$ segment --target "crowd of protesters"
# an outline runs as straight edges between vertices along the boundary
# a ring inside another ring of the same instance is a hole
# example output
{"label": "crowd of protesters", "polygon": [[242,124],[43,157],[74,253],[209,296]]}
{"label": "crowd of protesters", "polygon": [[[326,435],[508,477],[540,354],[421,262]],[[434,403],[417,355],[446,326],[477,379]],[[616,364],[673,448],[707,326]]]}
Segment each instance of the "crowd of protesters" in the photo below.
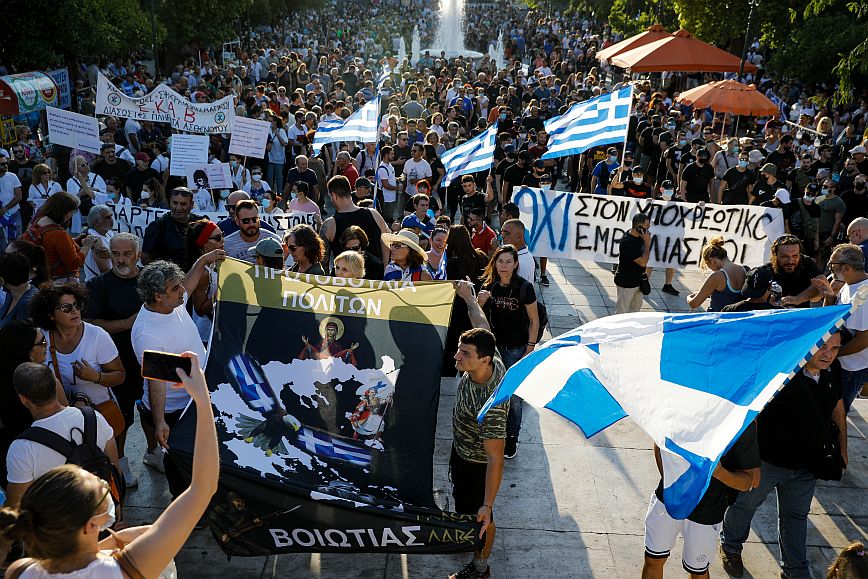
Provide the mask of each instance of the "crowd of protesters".
{"label": "crowd of protesters", "polygon": [[[235,96],[236,114],[272,123],[264,160],[228,154],[231,134],[210,136],[209,161],[230,163],[233,189],[204,190],[169,173],[172,129],[162,124],[100,116],[101,155],[44,144],[29,127],[20,127],[15,144],[0,153],[0,274],[3,286],[0,338],[11,358],[2,363],[5,510],[0,511],[0,532],[26,547],[22,578],[112,565],[160,571],[202,514],[217,476],[212,417],[199,408],[193,484],[188,488],[162,449],[190,398],[199,406],[208,397],[197,365],[182,389],[139,377],[143,350],[184,353],[203,364],[216,301],[217,263],[227,257],[300,273],[408,281],[452,280],[459,283],[443,361],[443,376],[461,375],[451,460],[457,508],[475,514],[490,529],[484,549],[455,577],[487,577],[496,489],[486,485],[486,471],[517,455],[523,403],[515,398],[477,425],[475,414],[505,370],[535,348],[544,324],[536,296],[550,285],[544,257],[534,263],[511,191],[521,185],[642,198],[779,207],[788,233],[774,244],[769,265],[749,271],[730,261],[719,239],[704,247],[701,259],[712,272],[701,289],[687,297],[690,306],[729,311],[846,303],[864,281],[868,249],[868,92],[856,95],[851,105],[830,106],[831,86],[808,86],[760,75],[754,81],[786,102],[783,119],[744,119],[736,136],[730,118],[677,104],[678,88],[712,76],[633,79],[635,99],[627,141],[558,160],[543,160],[549,139],[544,124],[572,104],[612,90],[629,80],[594,55],[617,39],[605,24],[586,16],[547,15],[509,4],[467,7],[465,41],[482,59],[424,53],[399,60],[396,55],[418,29],[423,48],[436,42],[437,12],[421,0],[383,0],[361,10],[361,2],[329,3],[329,8],[293,13],[280,29],[259,30],[226,62],[205,51],[157,77],[132,58],[82,65],[83,84],[94,86],[101,72],[129,96],[142,96],[162,81],[197,103]],[[654,578],[679,532],[685,535],[685,569],[703,577],[715,555],[720,522],[726,571],[740,577],[740,554],[753,513],[772,489],[793,500],[779,502],[785,577],[806,578],[805,522],[816,479],[785,437],[811,448],[824,436],[809,428],[781,431],[782,414],[814,412],[805,402],[782,396],[770,406],[722,464],[715,493],[740,497],[725,515],[719,504],[705,505],[691,527],[660,518],[661,493],[653,496],[646,530],[646,571]],[[95,409],[94,437],[121,486],[133,490],[139,481],[124,448],[129,428],[142,428],[147,442],[144,464],[165,473],[174,505],[149,529],[128,529],[108,546],[93,534],[122,520],[122,492],[104,491],[98,480],[62,466],[63,460],[20,438],[34,424],[80,443],[89,414],[74,407]],[[847,323],[851,340],[835,337],[807,364],[805,386],[830,384],[817,403],[843,434],[842,460],[846,461],[846,414],[868,380],[868,317],[854,314]],[[647,219],[638,218],[622,241],[617,275],[619,313],[641,309],[651,233]],[[321,122],[345,118],[380,94],[381,128],[379,143],[336,143],[314,152],[312,138]],[[496,159],[490,171],[466,174],[445,185],[442,155],[498,120]],[[113,205],[167,209],[140,237],[115,231]],[[62,531],[83,535],[77,545],[66,545],[40,529],[66,507],[50,500],[69,487],[81,494]],[[275,232],[265,218],[276,211],[314,213],[317,223]],[[838,572],[860,568],[855,546],[837,566]],[[78,108],[93,115],[95,94],[84,89]],[[494,44],[504,48],[502,69],[487,53]],[[229,216],[218,223],[199,214],[217,211]],[[663,291],[678,296],[668,270]]]}

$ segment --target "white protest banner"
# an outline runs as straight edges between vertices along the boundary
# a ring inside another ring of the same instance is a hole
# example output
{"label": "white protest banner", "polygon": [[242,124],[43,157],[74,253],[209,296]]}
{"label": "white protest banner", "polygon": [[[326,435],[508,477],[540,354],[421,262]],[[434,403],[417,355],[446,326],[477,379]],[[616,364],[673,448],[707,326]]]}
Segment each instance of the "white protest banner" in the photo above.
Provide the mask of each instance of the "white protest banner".
{"label": "white protest banner", "polygon": [[208,163],[201,165],[188,165],[186,174],[187,185],[191,190],[206,189],[234,189],[234,185],[232,181],[229,163]]}
{"label": "white protest banner", "polygon": [[208,163],[208,157],[209,137],[206,135],[197,135],[175,134],[170,137],[170,175],[175,176],[186,176],[190,167],[194,170]]}
{"label": "white protest banner", "polygon": [[682,269],[698,269],[701,249],[709,239],[719,235],[724,237],[726,249],[731,261],[748,266],[757,266],[768,262],[772,241],[784,233],[783,217],[781,209],[755,206],[701,204],[565,192],[522,187],[514,190],[513,201],[518,205],[521,219],[527,229],[529,250],[534,256],[614,263],[618,262],[620,240],[630,228],[633,215],[639,212],[650,215],[652,236],[649,266]]}
{"label": "white protest banner", "polygon": [[122,118],[130,118],[140,121],[167,122],[175,129],[192,133],[205,134],[230,133],[235,116],[234,97],[229,96],[212,103],[194,103],[164,84],[160,84],[145,96],[138,98],[129,97],[116,87],[104,75],[99,75],[97,84],[96,115],[109,115]]}
{"label": "white protest banner", "polygon": [[49,71],[47,73],[54,81],[58,88],[58,106],[62,109],[71,109],[71,83],[68,69],[63,68]]}
{"label": "white protest banner", "polygon": [[228,153],[233,154],[261,159],[265,157],[265,149],[271,126],[269,122],[243,117],[237,117],[234,121]]}
{"label": "white protest banner", "polygon": [[[158,219],[169,211],[164,209],[145,208],[138,206],[115,205],[109,204],[114,214],[114,231],[132,233],[143,239],[145,230],[149,224]],[[275,212],[271,213],[260,212],[261,220],[269,224],[282,236],[286,231],[299,224],[306,224],[318,231],[321,224],[321,216],[317,213],[290,212],[286,213]],[[228,217],[228,212],[200,212],[196,211],[195,214],[200,217],[207,218],[216,223]]]}
{"label": "white protest banner", "polygon": [[53,107],[46,107],[48,128],[50,139],[52,143],[96,154],[100,154],[99,124],[96,118]]}

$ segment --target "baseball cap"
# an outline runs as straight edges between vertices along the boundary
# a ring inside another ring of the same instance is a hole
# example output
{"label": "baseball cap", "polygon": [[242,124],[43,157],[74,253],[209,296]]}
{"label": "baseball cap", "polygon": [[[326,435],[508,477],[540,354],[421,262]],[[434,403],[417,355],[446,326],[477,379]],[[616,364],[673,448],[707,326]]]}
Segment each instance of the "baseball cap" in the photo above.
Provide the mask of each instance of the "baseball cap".
{"label": "baseball cap", "polygon": [[261,240],[255,245],[255,250],[258,255],[265,257],[283,257],[284,255],[282,246],[276,239],[268,237]]}
{"label": "baseball cap", "polygon": [[514,154],[515,152],[515,147],[513,144],[510,144],[503,147],[504,154]]}
{"label": "baseball cap", "polygon": [[761,169],[761,173],[773,175],[777,175],[777,166],[772,163],[766,163]]}
{"label": "baseball cap", "polygon": [[866,154],[866,147],[861,145],[858,145],[848,151],[851,155],[856,154]]}
{"label": "baseball cap", "polygon": [[767,292],[772,281],[772,270],[767,266],[762,266],[751,269],[747,273],[746,278],[741,291],[742,295],[746,298],[758,298],[762,296]]}
{"label": "baseball cap", "polygon": [[806,185],[806,191],[814,194],[818,193],[820,189],[819,185],[815,182],[811,182]]}
{"label": "baseball cap", "polygon": [[534,168],[544,168],[545,165],[543,161],[544,160],[538,159],[535,161],[534,162]]}
{"label": "baseball cap", "polygon": [[360,177],[356,179],[355,188],[363,187],[366,188],[371,189],[373,186],[371,182],[368,178],[364,177]]}
{"label": "baseball cap", "polygon": [[150,159],[148,155],[143,152],[139,152],[134,155],[135,160],[138,161],[149,161]]}
{"label": "baseball cap", "polygon": [[784,188],[779,188],[775,193],[775,198],[777,198],[781,203],[785,205],[790,203],[791,199],[790,194],[788,190]]}

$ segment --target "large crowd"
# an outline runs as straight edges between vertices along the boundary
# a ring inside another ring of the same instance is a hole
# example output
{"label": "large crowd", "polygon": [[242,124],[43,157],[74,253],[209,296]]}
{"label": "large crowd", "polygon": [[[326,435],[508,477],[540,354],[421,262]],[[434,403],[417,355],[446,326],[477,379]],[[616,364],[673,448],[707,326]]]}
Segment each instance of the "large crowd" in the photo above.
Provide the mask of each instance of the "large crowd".
{"label": "large crowd", "polygon": [[[0,152],[0,350],[0,409],[4,510],[0,511],[0,532],[9,539],[7,560],[22,577],[95,576],[104,565],[132,577],[158,575],[194,528],[216,486],[216,440],[203,377],[196,364],[181,388],[141,377],[141,353],[154,350],[186,355],[203,365],[216,303],[217,263],[227,257],[298,273],[406,281],[452,280],[458,290],[441,366],[443,376],[460,376],[450,462],[456,511],[476,514],[487,532],[485,546],[454,578],[489,577],[487,560],[494,540],[493,508],[504,463],[517,455],[523,402],[515,397],[478,424],[474,416],[510,366],[535,349],[546,321],[536,294],[549,285],[545,259],[531,256],[512,190],[521,185],[642,198],[777,207],[784,213],[786,235],[775,241],[769,265],[748,270],[730,260],[720,239],[709,241],[701,260],[712,272],[700,289],[686,297],[691,308],[731,311],[848,303],[864,282],[868,239],[868,88],[847,105],[830,105],[831,89],[758,74],[752,82],[785,102],[781,118],[743,119],[737,136],[730,117],[678,104],[678,89],[715,76],[632,79],[596,60],[595,53],[618,39],[605,24],[585,15],[546,14],[509,4],[467,6],[465,43],[481,60],[424,53],[399,60],[396,55],[418,29],[423,47],[436,44],[437,10],[423,1],[329,2],[329,8],[295,12],[280,29],[260,29],[229,58],[205,51],[157,77],[133,57],[82,64],[78,109],[94,115],[96,75],[103,73],[128,96],[142,96],[162,81],[197,103],[235,96],[236,115],[264,120],[272,125],[263,160],[228,154],[231,134],[210,136],[209,161],[230,163],[233,188],[208,189],[169,174],[172,134],[169,125],[100,116],[100,155],[49,145],[28,126],[18,126],[16,143]],[[646,524],[645,577],[658,577],[679,532],[684,536],[684,568],[695,577],[705,576],[719,546],[728,573],[742,576],[741,552],[754,512],[773,489],[779,494],[783,577],[809,578],[805,522],[817,480],[811,452],[822,450],[835,423],[842,464],[847,464],[846,414],[868,380],[868,315],[858,312],[823,346],[794,381],[812,395],[778,396],[724,457],[704,500],[688,521],[674,521],[666,512],[660,488],[652,497]],[[635,100],[627,140],[569,157],[542,160],[548,144],[545,122],[574,104],[633,82]],[[123,496],[138,485],[134,458],[124,454],[128,429],[142,428],[148,444],[142,463],[165,474],[173,505],[151,526],[123,530]],[[618,314],[642,308],[653,227],[640,214],[622,240],[616,275]],[[379,143],[331,143],[315,153],[312,138],[321,122],[346,118],[378,95],[382,97]],[[484,131],[496,119],[499,128],[492,170],[466,174],[444,186],[443,153]],[[192,485],[164,455],[170,431],[191,399],[199,406]],[[36,436],[33,426],[77,444],[91,436],[91,462],[103,480],[64,465],[69,459]],[[167,209],[140,236],[116,232],[114,205]],[[854,545],[835,564],[835,577],[867,577],[864,550]],[[276,232],[266,217],[285,212],[314,214],[314,223]],[[506,63],[499,70],[487,51],[501,39]],[[662,291],[675,295],[674,270],[668,270]],[[217,223],[198,214],[223,211],[228,217]],[[98,532],[111,527],[120,532],[100,541]],[[749,58],[760,64],[762,47],[755,45]]]}

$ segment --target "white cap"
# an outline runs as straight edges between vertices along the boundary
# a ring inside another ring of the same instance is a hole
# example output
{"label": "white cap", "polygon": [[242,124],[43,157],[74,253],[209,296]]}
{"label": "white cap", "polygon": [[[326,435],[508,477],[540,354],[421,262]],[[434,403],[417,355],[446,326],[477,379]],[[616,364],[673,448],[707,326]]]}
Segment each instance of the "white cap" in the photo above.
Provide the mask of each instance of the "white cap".
{"label": "white cap", "polygon": [[775,196],[781,203],[785,205],[790,203],[791,199],[790,194],[788,190],[784,188],[780,188],[775,192]]}
{"label": "white cap", "polygon": [[851,154],[866,154],[866,147],[862,145],[858,145],[853,148],[848,152]]}

